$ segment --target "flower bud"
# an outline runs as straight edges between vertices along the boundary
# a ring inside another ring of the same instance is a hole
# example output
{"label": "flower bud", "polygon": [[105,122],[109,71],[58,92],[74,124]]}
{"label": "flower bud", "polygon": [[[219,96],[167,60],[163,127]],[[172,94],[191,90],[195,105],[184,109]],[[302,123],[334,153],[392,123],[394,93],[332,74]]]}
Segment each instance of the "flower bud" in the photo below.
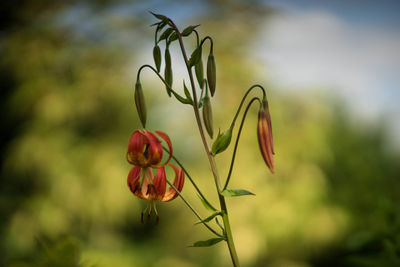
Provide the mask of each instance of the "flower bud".
{"label": "flower bud", "polygon": [[208,57],[207,64],[207,78],[209,87],[211,94],[211,96],[214,96],[216,88],[216,69],[215,60],[213,55],[212,52],[211,52]]}
{"label": "flower bud", "polygon": [[139,80],[136,82],[135,89],[135,94],[134,92],[135,102],[136,106],[139,117],[142,124],[145,129],[146,120],[146,116],[147,114],[146,112],[146,108],[144,96],[141,84]]}
{"label": "flower bud", "polygon": [[[171,58],[170,53],[168,47],[167,47],[165,51],[165,65],[164,78],[167,84],[171,87],[172,87],[173,80],[173,76],[171,62]],[[169,88],[167,86],[166,89],[169,96],[171,96],[171,92]]]}
{"label": "flower bud", "polygon": [[210,99],[208,95],[206,95],[203,99],[203,119],[205,127],[211,139],[213,138],[213,124],[212,111]]}
{"label": "flower bud", "polygon": [[159,46],[157,45],[155,45],[153,51],[153,56],[157,71],[158,72],[160,72],[161,64],[161,51]]}
{"label": "flower bud", "polygon": [[222,152],[227,149],[231,141],[232,135],[232,128],[229,128],[229,129],[223,132],[222,134],[218,133],[218,135],[212,146],[212,153],[215,157],[215,155]]}
{"label": "flower bud", "polygon": [[272,130],[271,119],[268,107],[268,102],[263,100],[263,107],[259,111],[258,115],[258,119],[257,132],[259,145],[261,153],[266,164],[273,174],[274,172],[274,162],[273,158],[274,152],[273,141]]}
{"label": "flower bud", "polygon": [[203,78],[204,80],[203,65],[201,58],[197,63],[196,65],[195,63],[195,72],[198,83],[200,86],[200,88],[202,88],[204,87]]}

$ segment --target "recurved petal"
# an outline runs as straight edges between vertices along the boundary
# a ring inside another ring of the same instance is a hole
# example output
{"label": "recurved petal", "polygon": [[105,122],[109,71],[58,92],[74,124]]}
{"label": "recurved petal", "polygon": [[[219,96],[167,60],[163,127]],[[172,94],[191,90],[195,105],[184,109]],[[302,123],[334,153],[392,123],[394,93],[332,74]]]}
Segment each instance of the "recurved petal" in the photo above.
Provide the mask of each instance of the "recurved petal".
{"label": "recurved petal", "polygon": [[149,142],[148,153],[147,165],[152,167],[157,166],[160,162],[162,158],[163,154],[163,151],[160,140],[152,133],[146,130],[143,130],[143,132],[147,138],[148,142]]}
{"label": "recurved petal", "polygon": [[131,191],[136,197],[140,198],[144,198],[144,196],[143,196],[140,184],[141,168],[137,166],[136,166],[132,168],[128,175],[127,184]]}
{"label": "recurved petal", "polygon": [[267,166],[268,166],[272,173],[274,173],[273,153],[273,146],[272,133],[270,125],[268,118],[267,112],[265,110],[261,110],[259,111],[258,120],[258,124],[257,128],[258,140],[261,152],[264,160]]}
{"label": "recurved petal", "polygon": [[169,157],[166,161],[166,162],[163,163],[162,166],[165,166],[170,160],[172,156],[173,150],[171,141],[169,137],[166,133],[159,131],[155,131],[155,133],[161,137],[167,144],[169,149]]}
{"label": "recurved petal", "polygon": [[128,147],[127,158],[128,162],[135,165],[142,166],[146,163],[146,159],[144,155],[144,149],[147,144],[148,144],[148,140],[139,130],[135,130],[132,134],[129,140]]}
{"label": "recurved petal", "polygon": [[[180,192],[182,191],[184,183],[184,171],[181,169],[179,169],[175,166],[171,164],[167,164],[171,167],[172,167],[175,173],[175,178],[173,184],[176,189]],[[174,199],[178,196],[178,193],[171,187],[170,187],[165,194],[162,200],[163,201],[165,202],[170,201]]]}
{"label": "recurved petal", "polygon": [[154,189],[154,195],[151,196],[151,198],[157,201],[162,201],[166,191],[166,177],[165,168],[163,167],[158,169],[154,179],[153,181]]}

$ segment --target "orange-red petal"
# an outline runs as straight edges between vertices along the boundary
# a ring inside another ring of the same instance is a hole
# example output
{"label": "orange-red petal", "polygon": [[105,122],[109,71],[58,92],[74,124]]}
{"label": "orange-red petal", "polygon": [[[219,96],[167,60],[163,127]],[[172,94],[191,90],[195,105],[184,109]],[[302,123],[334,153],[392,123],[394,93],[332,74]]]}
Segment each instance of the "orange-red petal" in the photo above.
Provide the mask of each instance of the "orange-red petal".
{"label": "orange-red petal", "polygon": [[153,199],[157,201],[161,201],[163,198],[165,194],[166,190],[166,177],[165,168],[163,167],[158,169],[154,179],[153,182],[154,187],[155,191],[155,196],[154,194]]}
{"label": "orange-red petal", "polygon": [[141,192],[142,192],[140,184],[141,167],[136,166],[132,168],[128,175],[127,184],[131,191],[135,196],[140,198],[144,198]]}
{"label": "orange-red petal", "polygon": [[[184,171],[181,169],[179,169],[175,166],[171,164],[167,164],[171,167],[172,167],[175,173],[175,178],[173,184],[176,189],[180,192],[182,191],[184,183]],[[171,187],[170,187],[165,194],[162,200],[164,202],[170,201],[174,199],[178,196],[178,193]]]}
{"label": "orange-red petal", "polygon": [[163,151],[160,140],[152,133],[150,131],[144,130],[143,131],[144,135],[146,136],[149,143],[148,153],[149,153],[147,162],[146,162],[148,166],[150,166],[154,167],[158,165],[162,159],[163,153]]}
{"label": "orange-red petal", "polygon": [[259,146],[264,160],[267,166],[268,166],[272,173],[274,173],[274,167],[273,156],[274,152],[273,149],[272,130],[269,113],[267,110],[260,110],[259,112],[258,119],[258,123],[257,130]]}
{"label": "orange-red petal", "polygon": [[172,157],[173,150],[171,141],[169,137],[166,133],[159,131],[155,131],[155,133],[161,137],[167,144],[169,149],[169,158],[165,161],[167,162],[165,162],[161,165],[164,166],[169,162]]}
{"label": "orange-red petal", "polygon": [[144,166],[146,163],[146,158],[144,154],[144,150],[146,145],[149,143],[147,138],[138,130],[137,130],[132,133],[132,134],[129,140],[128,147],[127,158],[128,162],[134,165],[139,166]]}

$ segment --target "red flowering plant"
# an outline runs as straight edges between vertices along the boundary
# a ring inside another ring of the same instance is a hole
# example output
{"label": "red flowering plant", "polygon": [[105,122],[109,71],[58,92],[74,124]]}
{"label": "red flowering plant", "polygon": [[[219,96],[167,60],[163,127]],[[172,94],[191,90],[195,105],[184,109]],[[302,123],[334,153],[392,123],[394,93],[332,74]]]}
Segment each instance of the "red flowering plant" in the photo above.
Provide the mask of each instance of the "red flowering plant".
{"label": "red flowering plant", "polygon": [[[258,141],[262,156],[269,169],[274,173],[274,163],[273,158],[274,152],[271,119],[265,89],[260,85],[253,85],[245,93],[229,128],[221,133],[214,137],[211,99],[216,92],[216,65],[213,53],[213,39],[208,36],[201,39],[196,29],[199,25],[187,27],[181,32],[173,21],[165,16],[152,13],[158,21],[151,26],[156,26],[155,35],[155,45],[153,51],[155,67],[147,64],[142,66],[138,70],[134,96],[138,115],[144,129],[134,131],[129,140],[127,156],[128,162],[134,165],[128,175],[128,186],[134,196],[149,201],[149,205],[142,213],[141,220],[144,221],[145,214],[149,223],[153,210],[158,224],[159,218],[154,202],[168,202],[179,196],[204,226],[208,228],[215,237],[204,241],[194,242],[193,247],[201,247],[210,246],[225,240],[230,253],[233,266],[240,266],[234,243],[225,198],[253,194],[246,190],[228,188],[235,160],[239,140],[246,116],[253,103],[258,102],[259,108],[257,130]],[[192,106],[204,148],[208,158],[218,197],[220,209],[215,208],[202,192],[179,160],[174,156],[171,140],[167,134],[159,131],[149,132],[146,128],[147,113],[144,95],[140,79],[141,71],[146,68],[152,70],[164,84],[168,96],[174,96],[179,102]],[[231,142],[236,121],[248,96],[255,88],[262,91],[262,98],[254,97],[247,103],[237,134],[228,175],[223,186],[218,173],[215,157],[227,149]],[[183,82],[184,97],[173,89],[173,75],[169,46],[175,42],[178,42],[187,69],[191,87],[191,93]],[[193,207],[182,193],[185,177],[189,180],[199,194],[201,202],[211,214],[204,218]],[[196,47],[188,59],[183,39],[193,34],[197,37]],[[211,43],[207,61],[205,78],[202,57],[202,51],[207,40]],[[160,73],[162,58],[159,42],[165,42],[164,61],[165,65],[163,75]],[[175,176],[173,183],[168,181],[165,170],[167,166],[173,169]],[[219,230],[214,229],[210,222],[214,220],[219,227]],[[168,153],[168,158],[162,162],[164,152]],[[172,159],[179,167],[169,163]],[[167,146],[163,146],[161,140],[163,140]],[[221,225],[218,218],[223,219]],[[212,142],[211,149],[208,141]],[[195,74],[196,82],[194,78],[193,70]],[[196,96],[199,91],[200,97]]]}

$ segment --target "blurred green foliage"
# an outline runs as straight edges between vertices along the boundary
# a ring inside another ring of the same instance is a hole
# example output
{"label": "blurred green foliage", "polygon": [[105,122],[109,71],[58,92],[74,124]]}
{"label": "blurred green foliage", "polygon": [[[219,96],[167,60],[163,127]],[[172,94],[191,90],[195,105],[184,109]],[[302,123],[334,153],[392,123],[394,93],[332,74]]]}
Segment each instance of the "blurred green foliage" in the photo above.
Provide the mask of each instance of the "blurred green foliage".
{"label": "blurred green foliage", "polygon": [[[130,167],[125,161],[126,145],[130,133],[140,126],[133,104],[133,86],[137,68],[140,64],[151,63],[151,17],[140,14],[136,16],[114,14],[121,1],[56,1],[35,0],[7,2],[1,4],[0,65],[2,127],[1,131],[0,244],[0,266],[229,266],[228,252],[223,243],[208,249],[187,248],[193,241],[208,239],[209,233],[200,226],[193,226],[196,220],[179,199],[159,205],[161,220],[158,226],[140,224],[140,212],[147,204],[131,196],[126,185],[126,177]],[[400,155],[387,149],[384,126],[355,126],[339,101],[329,101],[328,96],[285,94],[269,89],[276,150],[276,175],[270,175],[261,158],[256,137],[256,111],[249,115],[239,146],[237,162],[232,177],[232,188],[243,188],[255,193],[256,197],[231,198],[228,203],[239,256],[244,266],[398,266],[400,259],[400,231],[399,200]],[[226,130],[245,89],[258,80],[256,73],[262,72],[247,57],[245,48],[257,34],[259,21],[271,14],[271,10],[255,0],[250,4],[240,1],[229,3],[208,1],[204,5],[214,11],[195,20],[191,18],[190,24],[202,23],[201,32],[215,37],[214,51],[219,77],[216,96],[213,100],[215,126]],[[171,136],[175,152],[212,200],[216,199],[206,159],[198,138],[190,108],[177,106],[165,95],[163,86],[148,74],[142,81],[149,108],[149,129],[167,131]],[[207,215],[188,181],[183,192],[203,215]],[[232,147],[217,157],[222,177],[227,174]],[[145,63],[140,54],[149,54]],[[134,2],[131,10],[141,6]]]}

